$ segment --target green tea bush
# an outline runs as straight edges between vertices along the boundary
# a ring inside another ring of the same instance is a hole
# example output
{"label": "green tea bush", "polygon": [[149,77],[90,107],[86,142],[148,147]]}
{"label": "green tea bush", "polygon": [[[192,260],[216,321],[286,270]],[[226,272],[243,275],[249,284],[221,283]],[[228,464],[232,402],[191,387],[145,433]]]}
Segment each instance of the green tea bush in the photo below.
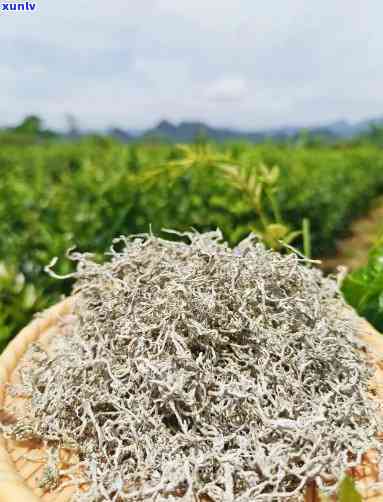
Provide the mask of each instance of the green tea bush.
{"label": "green tea bush", "polygon": [[[76,142],[49,141],[44,143],[20,144],[0,138],[0,338],[4,343],[29,321],[32,314],[54,302],[70,291],[70,281],[56,283],[43,272],[44,266],[55,256],[62,257],[68,248],[75,245],[80,251],[91,248],[98,252],[103,251],[115,236],[148,231],[150,224],[156,234],[164,227],[187,231],[191,226],[201,231],[220,227],[229,243],[234,244],[249,233],[257,223],[255,214],[248,202],[227,180],[215,166],[201,164],[177,173],[171,167],[171,161],[183,157],[175,146],[149,142],[126,146],[107,138],[95,137]],[[293,229],[300,229],[302,217],[308,217],[311,223],[314,257],[334,250],[335,240],[345,231],[354,217],[366,210],[374,197],[383,191],[383,157],[378,147],[364,143],[348,148],[279,146],[271,143],[257,146],[238,143],[216,147],[236,163],[251,168],[262,162],[270,166],[276,164],[280,169],[278,196],[283,218]],[[61,258],[56,267],[57,273],[66,274],[71,270],[71,262]]]}
{"label": "green tea bush", "polygon": [[314,254],[319,257],[332,252],[337,238],[347,233],[351,221],[366,210],[374,198],[383,191],[383,156],[381,150],[372,146],[363,144],[356,148],[302,148],[282,147],[274,145],[264,145],[245,151],[244,155],[252,162],[263,160],[267,164],[278,164],[281,169],[281,188],[279,195],[284,218],[293,225],[297,226],[303,217],[310,219]]}
{"label": "green tea bush", "polygon": [[355,308],[359,314],[367,319],[376,328],[383,333],[383,238],[378,242],[373,248],[370,253],[367,265],[358,269],[347,276],[344,281],[342,287],[343,293],[347,302]]}

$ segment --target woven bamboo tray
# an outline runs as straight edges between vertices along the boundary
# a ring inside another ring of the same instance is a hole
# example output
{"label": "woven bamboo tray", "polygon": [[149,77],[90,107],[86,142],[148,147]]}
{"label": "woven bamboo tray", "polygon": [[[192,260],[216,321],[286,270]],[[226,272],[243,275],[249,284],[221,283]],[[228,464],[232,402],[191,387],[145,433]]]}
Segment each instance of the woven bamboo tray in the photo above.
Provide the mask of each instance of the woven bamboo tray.
{"label": "woven bamboo tray", "polygon": [[[36,445],[7,440],[0,435],[0,502],[69,502],[74,492],[74,487],[59,487],[55,490],[50,492],[44,491],[38,487],[38,481],[41,477],[43,464],[37,460],[43,456],[43,451]],[[19,362],[29,345],[38,339],[44,346],[48,348],[51,337],[60,333],[57,326],[59,319],[71,314],[73,303],[73,298],[68,298],[45,312],[21,331],[0,356],[0,409],[11,404],[17,408],[23,409],[23,400],[19,398],[12,398],[7,392],[6,383],[18,383],[18,377],[16,369]],[[374,354],[376,371],[372,384],[376,391],[376,398],[383,402],[383,336],[378,333],[366,322],[361,319],[360,337],[369,344]],[[374,463],[376,457],[372,451],[364,456],[363,464],[359,468],[353,469],[352,475],[358,480],[358,488],[362,491],[364,501],[375,502],[383,501],[383,489],[379,494],[368,486],[377,479],[377,469]],[[306,502],[319,502],[319,498],[315,492],[315,487],[308,487],[305,498]],[[37,461],[22,458],[26,455]]]}

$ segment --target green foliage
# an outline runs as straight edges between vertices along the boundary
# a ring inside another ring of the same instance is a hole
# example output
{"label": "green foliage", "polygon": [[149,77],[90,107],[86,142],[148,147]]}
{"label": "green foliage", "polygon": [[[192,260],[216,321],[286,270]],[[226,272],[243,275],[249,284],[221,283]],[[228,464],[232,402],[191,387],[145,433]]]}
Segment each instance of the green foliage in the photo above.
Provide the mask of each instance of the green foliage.
{"label": "green foliage", "polygon": [[[74,143],[51,140],[39,143],[20,133],[12,135],[8,132],[0,133],[0,258],[2,269],[0,283],[0,340],[6,340],[27,323],[33,313],[56,301],[62,294],[70,293],[71,281],[55,281],[42,271],[54,256],[62,257],[54,269],[62,275],[72,271],[72,262],[62,258],[68,248],[75,245],[82,251],[92,249],[101,254],[117,235],[149,231],[149,225],[158,234],[162,228],[172,228],[182,231],[194,227],[200,231],[221,228],[227,240],[233,245],[255,228],[267,230],[269,242],[286,237],[285,228],[289,231],[300,230],[303,216],[309,220],[313,256],[317,257],[333,249],[336,240],[347,228],[352,219],[366,210],[374,197],[383,191],[383,157],[380,149],[369,143],[340,149],[335,147],[295,147],[272,144],[254,145],[238,143],[214,147],[199,139],[187,155],[174,146],[149,141],[126,146],[111,139],[97,136]],[[219,165],[240,167],[246,177],[246,189],[241,191]],[[263,226],[260,212],[255,211],[257,191],[261,192]],[[294,246],[302,244],[304,237],[298,236]],[[260,168],[278,165],[280,169]]]}
{"label": "green foliage", "polygon": [[368,131],[362,137],[364,141],[367,141],[375,145],[382,147],[383,145],[383,128],[381,124],[371,124]]}
{"label": "green foliage", "polygon": [[312,254],[311,243],[311,237],[310,222],[307,218],[303,218],[302,222],[302,226],[303,248],[303,253],[307,258],[311,258]]}
{"label": "green foliage", "polygon": [[[278,166],[268,167],[265,164],[261,163],[249,169],[245,167],[227,164],[218,165],[230,183],[248,200],[249,206],[253,208],[256,214],[259,218],[259,225],[253,228],[254,232],[260,236],[266,245],[274,249],[280,249],[282,243],[289,244],[302,233],[298,231],[291,230],[287,224],[283,221],[280,207],[277,196],[280,171]],[[273,216],[270,220],[270,214]]]}
{"label": "green foliage", "polygon": [[[184,145],[177,146],[182,156],[172,155],[172,159],[163,166],[158,168],[153,172],[149,172],[149,179],[153,180],[169,172],[170,167],[173,177],[182,176],[187,170],[210,167],[217,170],[218,175],[222,174],[229,185],[239,192],[239,196],[248,204],[248,208],[254,211],[254,216],[259,222],[250,229],[262,238],[266,245],[274,249],[280,249],[282,243],[289,244],[300,235],[300,231],[291,230],[283,220],[281,210],[277,196],[280,171],[278,166],[267,167],[263,162],[252,166],[233,164],[233,159],[228,155],[224,155],[214,150],[205,142],[197,142],[194,146]],[[306,238],[308,238],[308,225],[306,225]]]}
{"label": "green foliage", "polygon": [[344,280],[342,288],[346,301],[354,307],[360,315],[364,317],[381,332],[383,332],[383,237],[371,251],[367,265],[349,274]]}
{"label": "green foliage", "polygon": [[0,132],[0,145],[29,145],[35,143],[40,143],[55,139],[59,136],[53,131],[47,129],[43,129],[42,125],[42,121],[38,116],[30,115],[25,118],[19,125],[4,130]]}
{"label": "green foliage", "polygon": [[[339,502],[362,502],[362,498],[356,488],[354,479],[349,476],[345,476],[342,480],[338,488],[336,499]],[[324,493],[319,493],[319,502],[331,502],[335,499],[331,496],[325,495]]]}
{"label": "green foliage", "polygon": [[350,476],[345,476],[340,485],[338,490],[337,499],[340,502],[362,502],[362,497],[356,489],[354,480]]}
{"label": "green foliage", "polygon": [[42,130],[42,122],[40,118],[36,116],[32,115],[33,116],[28,116],[24,119],[20,125],[14,128],[14,132],[16,133],[39,134]]}
{"label": "green foliage", "polygon": [[0,303],[1,307],[0,312],[0,350],[2,350],[15,331],[20,328],[27,318],[31,316],[35,311],[43,308],[48,304],[43,295],[39,296],[33,283],[27,283],[25,275],[17,269],[15,265],[0,262]]}

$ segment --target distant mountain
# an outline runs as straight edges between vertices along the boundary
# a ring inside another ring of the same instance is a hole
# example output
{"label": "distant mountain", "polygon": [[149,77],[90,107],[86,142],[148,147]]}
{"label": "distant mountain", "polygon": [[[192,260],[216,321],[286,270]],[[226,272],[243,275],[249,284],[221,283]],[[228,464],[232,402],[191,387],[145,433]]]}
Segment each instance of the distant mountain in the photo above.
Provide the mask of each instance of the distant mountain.
{"label": "distant mountain", "polygon": [[362,121],[352,124],[344,120],[337,121],[326,125],[321,127],[308,128],[309,131],[313,133],[324,131],[328,131],[330,133],[336,138],[351,138],[358,135],[365,133],[374,125],[378,125],[383,126],[383,118],[376,118]]}
{"label": "distant mountain", "polygon": [[125,143],[129,142],[135,139],[135,135],[127,131],[120,128],[112,128],[107,131],[107,135],[119,140]]}
{"label": "distant mountain", "polygon": [[232,128],[225,128],[213,127],[201,122],[191,122],[185,121],[175,124],[167,120],[162,120],[154,127],[140,132],[124,130],[120,128],[115,128],[108,131],[108,134],[124,142],[128,142],[138,139],[150,139],[163,140],[176,143],[186,143],[194,141],[197,137],[205,137],[218,142],[229,140],[245,140],[256,143],[264,141],[268,139],[279,140],[292,139],[296,137],[303,131],[319,136],[331,139],[350,138],[368,131],[372,125],[379,125],[383,126],[383,118],[375,118],[352,124],[344,120],[341,120],[323,125],[303,127],[294,126],[290,126],[254,131],[243,131]]}
{"label": "distant mountain", "polygon": [[247,139],[253,141],[261,141],[266,138],[263,132],[255,133],[239,131],[234,129],[222,128],[217,128],[211,127],[201,122],[182,122],[178,125],[175,125],[168,121],[163,120],[155,127],[144,132],[143,136],[147,138],[165,139],[176,142],[189,142],[195,140],[199,135],[217,141],[223,141],[231,139]]}
{"label": "distant mountain", "polygon": [[64,140],[71,140],[80,139],[85,136],[94,135],[106,135],[127,143],[138,140],[161,140],[173,143],[187,143],[192,142],[199,138],[206,138],[218,142],[230,140],[243,140],[255,143],[259,143],[269,139],[282,141],[297,138],[303,133],[330,140],[349,139],[367,132],[374,126],[383,127],[383,117],[378,117],[353,123],[344,120],[340,120],[325,124],[313,126],[285,126],[255,131],[247,131],[231,128],[214,127],[199,121],[183,121],[177,124],[164,120],[160,121],[155,127],[145,130],[137,130],[115,127],[104,130],[81,130],[76,127],[65,133],[45,130],[41,129],[41,120],[34,116],[28,116],[18,127],[7,127],[2,130],[17,133],[29,133],[33,132],[41,136],[53,135]]}

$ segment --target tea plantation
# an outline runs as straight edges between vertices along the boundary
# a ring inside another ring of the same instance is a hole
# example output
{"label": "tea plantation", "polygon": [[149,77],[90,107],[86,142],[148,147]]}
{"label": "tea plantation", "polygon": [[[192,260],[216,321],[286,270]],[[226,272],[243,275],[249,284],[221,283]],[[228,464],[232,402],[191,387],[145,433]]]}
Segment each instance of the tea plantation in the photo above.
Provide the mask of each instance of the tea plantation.
{"label": "tea plantation", "polygon": [[[183,152],[173,145],[150,142],[124,145],[105,137],[90,137],[74,143],[51,138],[39,142],[2,137],[0,141],[0,339],[3,346],[36,312],[55,302],[60,296],[70,291],[70,281],[55,281],[44,272],[44,268],[56,255],[60,258],[55,268],[57,273],[64,274],[72,270],[72,263],[64,257],[67,249],[75,245],[80,250],[101,251],[108,247],[114,237],[124,234],[152,231],[158,233],[164,228],[183,230],[193,227],[199,230],[220,228],[231,243],[235,243],[257,226],[259,216],[241,191],[229,182],[211,159],[222,156],[236,166],[241,166],[249,173],[261,163],[267,166],[279,165],[279,179],[273,190],[283,220],[291,229],[300,230],[303,217],[310,221],[313,257],[332,254],[337,239],[346,233],[352,220],[367,211],[374,198],[383,192],[383,157],[381,148],[367,141],[336,145],[266,144],[256,145],[242,143],[207,146],[214,154],[209,161],[200,160],[182,164]],[[302,241],[299,236],[293,244],[300,247]],[[196,149],[205,149],[207,145],[195,145]]]}

